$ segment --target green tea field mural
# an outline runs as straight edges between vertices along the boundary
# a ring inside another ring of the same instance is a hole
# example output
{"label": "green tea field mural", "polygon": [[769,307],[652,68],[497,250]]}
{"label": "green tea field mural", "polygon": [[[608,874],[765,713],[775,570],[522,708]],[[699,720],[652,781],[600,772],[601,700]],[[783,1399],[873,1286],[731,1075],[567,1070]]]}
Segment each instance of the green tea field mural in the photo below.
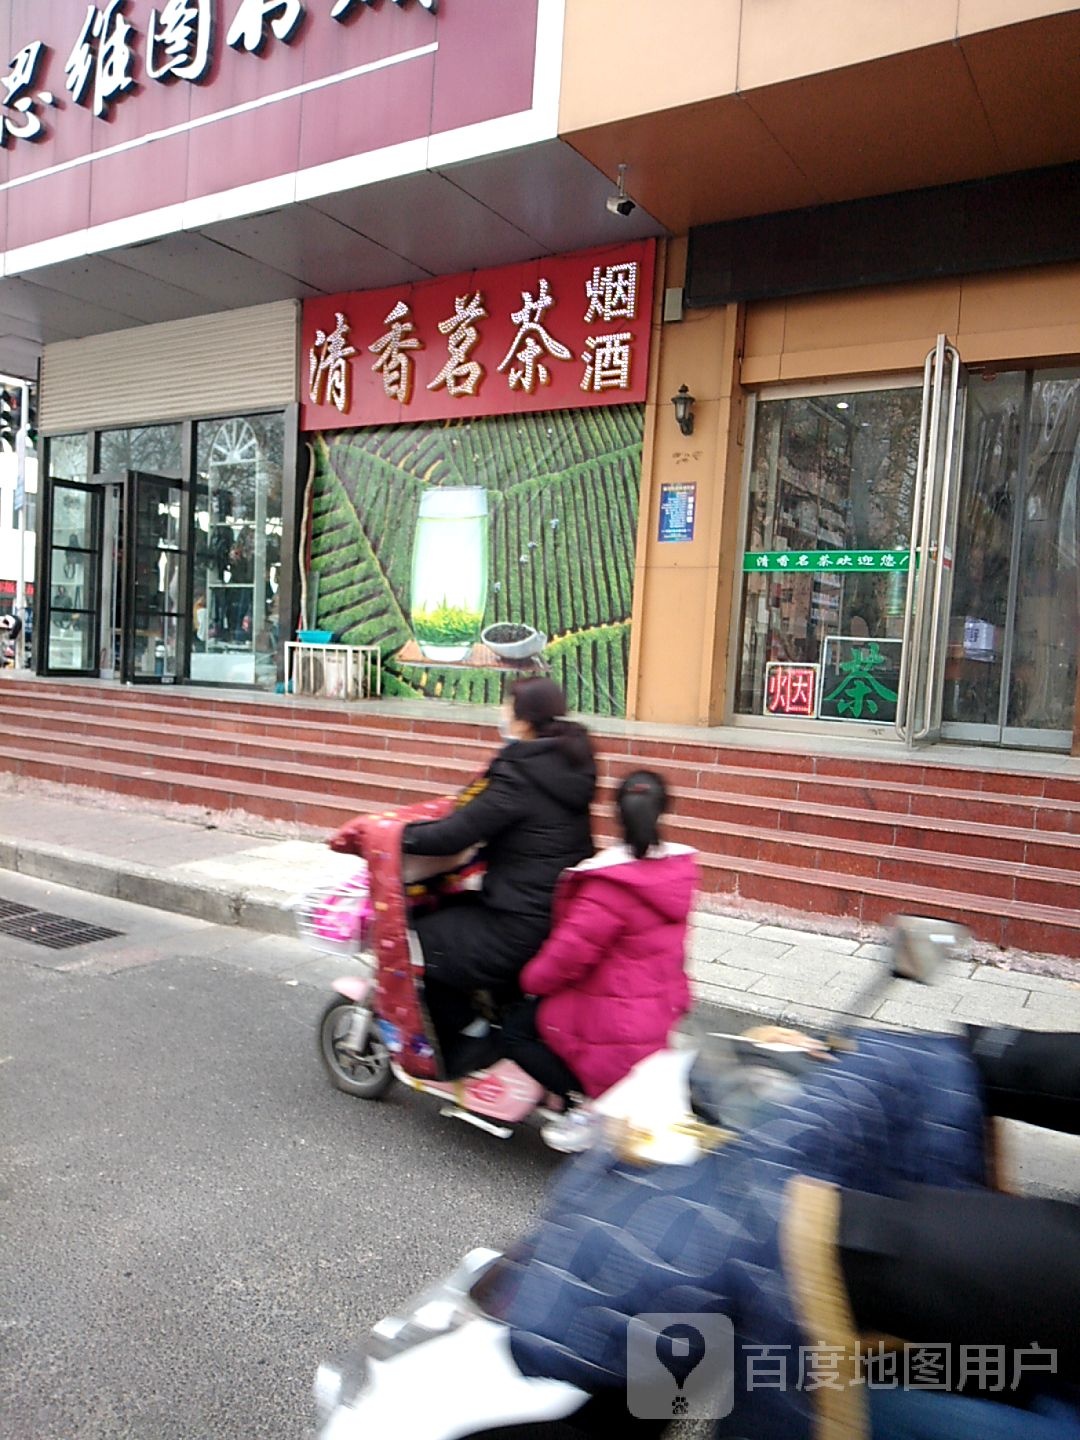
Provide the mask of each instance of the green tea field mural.
{"label": "green tea field mural", "polygon": [[592,714],[624,715],[644,416],[643,406],[631,405],[313,435],[315,470],[309,568],[317,600],[308,622],[347,643],[380,645],[385,665],[384,694],[486,703],[499,701],[507,681],[522,673],[549,673],[566,691],[572,709]]}

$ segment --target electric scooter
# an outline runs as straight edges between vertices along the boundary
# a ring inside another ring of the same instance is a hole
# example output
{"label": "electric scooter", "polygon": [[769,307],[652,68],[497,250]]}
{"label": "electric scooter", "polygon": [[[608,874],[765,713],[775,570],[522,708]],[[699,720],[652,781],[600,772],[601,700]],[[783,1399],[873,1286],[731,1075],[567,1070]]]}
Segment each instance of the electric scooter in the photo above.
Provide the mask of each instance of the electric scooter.
{"label": "electric scooter", "polygon": [[[314,891],[295,907],[300,936],[325,952],[350,955],[360,971],[333,981],[334,995],[319,1018],[318,1053],[335,1087],[363,1099],[380,1099],[395,1081],[441,1101],[440,1114],[470,1125],[504,1141],[536,1111],[547,1115],[561,1103],[507,1058],[459,1079],[444,1078],[437,1042],[422,1000],[422,955],[410,919],[417,909],[479,884],[480,873],[472,854],[436,859],[401,855],[401,831],[410,821],[438,819],[453,805],[453,800],[428,802],[352,821],[331,839],[332,850],[361,857],[364,865],[349,882]],[[478,1031],[488,1023],[478,1017]]]}

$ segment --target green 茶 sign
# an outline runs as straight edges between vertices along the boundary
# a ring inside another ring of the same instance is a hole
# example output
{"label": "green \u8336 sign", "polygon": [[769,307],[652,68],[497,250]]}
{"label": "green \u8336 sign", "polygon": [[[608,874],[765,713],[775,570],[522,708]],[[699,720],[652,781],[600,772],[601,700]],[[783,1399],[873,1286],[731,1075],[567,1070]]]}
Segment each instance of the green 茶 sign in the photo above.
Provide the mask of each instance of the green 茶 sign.
{"label": "green \u8336 sign", "polygon": [[743,568],[744,572],[851,572],[862,573],[907,571],[910,567],[910,553],[908,549],[879,550],[812,550],[804,551],[786,550],[743,553]]}
{"label": "green \u8336 sign", "polygon": [[828,720],[846,720],[886,724],[896,722],[902,642],[892,637],[862,638],[846,636],[828,636],[823,643],[821,669],[821,695],[817,718]]}

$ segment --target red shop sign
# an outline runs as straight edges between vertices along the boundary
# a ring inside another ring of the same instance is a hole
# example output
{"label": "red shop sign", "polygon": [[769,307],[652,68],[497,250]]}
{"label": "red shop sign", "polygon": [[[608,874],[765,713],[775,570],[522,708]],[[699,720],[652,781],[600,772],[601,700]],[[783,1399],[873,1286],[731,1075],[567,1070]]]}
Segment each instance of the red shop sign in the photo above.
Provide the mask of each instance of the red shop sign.
{"label": "red shop sign", "polygon": [[304,302],[302,333],[302,429],[311,431],[644,401],[646,393],[655,248],[650,239],[374,291],[351,292]]}

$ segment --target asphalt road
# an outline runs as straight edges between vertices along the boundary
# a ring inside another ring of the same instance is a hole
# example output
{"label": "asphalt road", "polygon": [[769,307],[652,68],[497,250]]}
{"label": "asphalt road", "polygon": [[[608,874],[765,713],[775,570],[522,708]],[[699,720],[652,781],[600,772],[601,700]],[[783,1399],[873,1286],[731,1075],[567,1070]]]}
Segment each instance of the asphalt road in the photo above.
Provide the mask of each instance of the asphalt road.
{"label": "asphalt road", "polygon": [[[529,1130],[505,1144],[439,1116],[436,1104],[397,1088],[381,1103],[357,1101],[332,1090],[315,1056],[315,1022],[326,998],[325,979],[338,967],[283,939],[225,929],[0,873],[0,897],[122,931],[119,937],[56,953],[0,934],[0,1435],[11,1440],[286,1440],[308,1434],[313,1369],[473,1246],[505,1243],[528,1224],[559,1162]],[[1017,1151],[1026,1181],[1045,1191],[1080,1191],[1080,1144],[1027,1131]],[[726,1029],[738,1016],[714,1016]]]}
{"label": "asphalt road", "polygon": [[134,1437],[143,1440],[304,1436],[314,1368],[422,1283],[439,1275],[472,1246],[508,1240],[528,1222],[558,1161],[531,1132],[504,1144],[438,1115],[437,1106],[398,1089],[378,1104],[351,1099],[331,1089],[317,1060],[313,1035],[324,992],[287,981],[304,972],[299,947],[2,875],[0,896],[124,930],[122,939],[55,953],[0,936],[0,1191],[3,1213],[0,1258],[0,1434],[10,1440]]}

